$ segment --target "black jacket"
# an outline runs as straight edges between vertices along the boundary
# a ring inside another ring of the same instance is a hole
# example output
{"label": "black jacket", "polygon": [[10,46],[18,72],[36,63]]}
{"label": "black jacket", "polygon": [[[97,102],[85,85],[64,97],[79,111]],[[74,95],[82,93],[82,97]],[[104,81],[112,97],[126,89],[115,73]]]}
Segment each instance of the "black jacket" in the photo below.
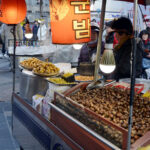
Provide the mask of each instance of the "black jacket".
{"label": "black jacket", "polygon": [[[118,80],[117,81],[122,78],[130,78],[131,76],[131,69],[132,65],[131,61],[132,49],[132,39],[128,39],[119,49],[115,50],[114,51],[115,58],[116,64],[116,68],[114,74],[114,79]],[[140,77],[140,76],[142,73],[142,50],[141,41],[138,41],[137,45],[136,56],[136,77]]]}

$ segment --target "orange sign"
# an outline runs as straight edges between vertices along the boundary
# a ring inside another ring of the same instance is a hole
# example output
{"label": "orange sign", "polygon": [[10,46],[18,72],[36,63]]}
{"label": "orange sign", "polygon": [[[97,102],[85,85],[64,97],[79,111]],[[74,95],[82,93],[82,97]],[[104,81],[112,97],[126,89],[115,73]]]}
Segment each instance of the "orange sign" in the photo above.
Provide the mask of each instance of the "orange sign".
{"label": "orange sign", "polygon": [[50,13],[51,23],[52,39],[52,43],[61,44],[67,44],[80,43],[89,42],[90,40],[91,31],[90,26],[90,0],[50,0]]}

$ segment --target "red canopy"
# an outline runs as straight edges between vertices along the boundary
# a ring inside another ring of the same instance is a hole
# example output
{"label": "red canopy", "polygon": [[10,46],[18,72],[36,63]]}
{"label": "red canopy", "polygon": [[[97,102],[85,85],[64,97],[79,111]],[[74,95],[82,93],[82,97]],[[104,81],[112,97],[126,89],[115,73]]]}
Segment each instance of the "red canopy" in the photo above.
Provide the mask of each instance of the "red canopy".
{"label": "red canopy", "polygon": [[[150,0],[138,0],[138,3],[144,5],[150,5]],[[130,2],[134,2],[134,0],[117,0],[119,1]]]}

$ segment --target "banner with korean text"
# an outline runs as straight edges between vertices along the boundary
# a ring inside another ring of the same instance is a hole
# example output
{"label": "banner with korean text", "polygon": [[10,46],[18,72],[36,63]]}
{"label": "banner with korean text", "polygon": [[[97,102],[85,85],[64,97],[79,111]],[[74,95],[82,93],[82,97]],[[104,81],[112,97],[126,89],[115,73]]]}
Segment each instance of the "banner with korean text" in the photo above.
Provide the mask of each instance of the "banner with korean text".
{"label": "banner with korean text", "polygon": [[91,30],[90,25],[90,0],[50,0],[50,11],[51,25],[52,39],[52,43],[57,44],[65,44],[82,43],[90,41]]}

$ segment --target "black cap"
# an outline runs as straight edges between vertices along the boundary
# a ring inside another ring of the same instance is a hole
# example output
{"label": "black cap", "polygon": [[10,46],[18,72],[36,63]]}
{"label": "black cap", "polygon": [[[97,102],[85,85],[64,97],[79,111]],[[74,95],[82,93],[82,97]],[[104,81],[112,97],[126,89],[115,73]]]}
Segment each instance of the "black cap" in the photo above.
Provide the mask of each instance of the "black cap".
{"label": "black cap", "polygon": [[112,22],[114,21],[109,21],[104,24],[108,27],[111,27],[112,26]]}
{"label": "black cap", "polygon": [[125,17],[122,17],[118,18],[119,19],[113,21],[111,27],[113,29],[117,31],[121,31],[125,32],[130,35],[133,34],[133,28],[132,23],[130,19]]}
{"label": "black cap", "polygon": [[91,22],[91,30],[94,31],[99,32],[99,27],[98,23],[94,22]]}
{"label": "black cap", "polygon": [[142,39],[143,34],[145,34],[149,35],[149,32],[146,30],[142,30],[139,35],[140,38]]}

